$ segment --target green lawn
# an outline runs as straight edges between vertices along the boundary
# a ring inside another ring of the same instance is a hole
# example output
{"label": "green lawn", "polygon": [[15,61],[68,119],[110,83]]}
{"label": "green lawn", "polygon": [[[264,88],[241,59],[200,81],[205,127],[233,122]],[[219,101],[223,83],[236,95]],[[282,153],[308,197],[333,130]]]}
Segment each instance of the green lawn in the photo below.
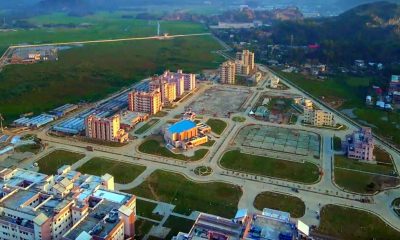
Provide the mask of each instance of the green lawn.
{"label": "green lawn", "polygon": [[400,232],[395,230],[384,222],[378,217],[370,213],[359,210],[332,205],[326,205],[321,212],[321,220],[320,225],[317,229],[318,232],[324,234],[342,239],[374,239],[379,240],[396,239],[400,239]]}
{"label": "green lawn", "polygon": [[305,206],[304,202],[300,199],[296,197],[272,192],[264,192],[257,195],[253,203],[254,207],[261,211],[265,208],[269,208],[282,211],[289,212],[291,215],[291,217],[298,218],[302,217],[305,212]]}
{"label": "green lawn", "polygon": [[216,141],[214,140],[210,140],[206,143],[202,144],[202,146],[211,147],[215,144]]}
{"label": "green lawn", "polygon": [[141,152],[164,157],[187,161],[195,161],[200,160],[207,154],[209,150],[207,149],[199,149],[195,151],[194,156],[189,157],[182,154],[177,154],[173,153],[164,146],[163,145],[159,139],[151,139],[144,141],[139,147],[139,151]]}
{"label": "green lawn", "polygon": [[134,132],[136,133],[134,134],[141,134],[145,132],[157,123],[159,122],[159,119],[150,119],[150,120]]}
{"label": "green lawn", "polygon": [[154,223],[146,220],[141,219],[137,219],[135,222],[135,239],[139,240],[143,239],[144,236],[149,232],[153,225],[155,225]]}
{"label": "green lawn", "polygon": [[42,158],[37,161],[39,168],[39,172],[50,175],[52,174],[56,174],[58,168],[59,168],[64,165],[71,165],[83,158],[85,155],[83,154],[71,152],[63,150],[58,150],[54,151]]}
{"label": "green lawn", "polygon": [[393,161],[391,155],[386,151],[377,146],[375,146],[373,153],[375,157],[377,162],[393,164]]}
{"label": "green lawn", "polygon": [[333,146],[335,151],[341,151],[342,149],[342,139],[340,137],[334,136],[333,139]]}
{"label": "green lawn", "polygon": [[380,190],[386,186],[390,187],[398,185],[400,182],[398,178],[387,177],[369,174],[358,172],[335,168],[334,172],[336,184],[350,191],[358,193],[372,193]]}
{"label": "green lawn", "polygon": [[153,214],[152,212],[157,206],[157,204],[152,202],[137,199],[136,202],[137,209],[136,210],[138,215],[142,217],[150,218],[151,219],[158,220],[158,221],[162,219],[162,216],[157,214]]}
{"label": "green lawn", "polygon": [[339,155],[335,155],[335,167],[338,167],[350,169],[362,171],[373,173],[376,173],[388,175],[392,174],[394,170],[394,168],[393,164],[375,164],[363,163],[362,161],[358,161],[354,159],[350,159],[345,156]]}
{"label": "green lawn", "polygon": [[245,122],[246,120],[246,118],[244,117],[236,116],[232,118],[233,121],[238,122]]}
{"label": "green lawn", "polygon": [[64,104],[68,102],[75,103],[82,100],[89,101],[95,101],[147,77],[159,73],[167,69],[174,71],[180,68],[187,72],[198,72],[203,69],[216,68],[222,59],[211,51],[222,48],[211,36],[195,36],[191,37],[163,40],[146,40],[130,42],[100,43],[71,48],[59,52],[59,60],[54,62],[44,62],[31,65],[9,65],[0,72],[0,111],[8,123],[17,118],[22,113],[31,112],[40,113]]}
{"label": "green lawn", "polygon": [[180,174],[168,172],[160,170],[156,170],[140,185],[137,187],[128,191],[128,192],[139,196],[169,203],[176,205],[175,211],[184,214],[189,215],[192,211],[196,210],[226,217],[233,217],[237,209],[237,205],[242,193],[241,189],[237,186],[220,182],[200,183],[196,183],[187,179]]}
{"label": "green lawn", "polygon": [[195,221],[187,219],[174,216],[171,215],[164,224],[163,226],[171,229],[171,230],[166,237],[166,239],[172,239],[172,237],[176,236],[179,232],[188,233],[192,227]]}
{"label": "green lawn", "polygon": [[35,154],[39,153],[41,149],[41,145],[39,144],[27,144],[25,145],[21,145],[13,149],[17,152],[30,152],[34,154]]}
{"label": "green lawn", "polygon": [[124,184],[132,182],[135,178],[141,174],[146,168],[145,166],[130,164],[108,159],[96,157],[91,159],[87,162],[77,169],[77,171],[87,174],[95,175],[97,176],[101,176],[107,173],[111,174],[113,176],[116,183]]}
{"label": "green lawn", "polygon": [[209,119],[206,123],[207,125],[211,127],[212,132],[213,132],[219,135],[224,131],[227,126],[227,123],[225,121],[217,119]]}
{"label": "green lawn", "polygon": [[288,161],[253,155],[242,153],[237,150],[232,150],[234,151],[229,151],[224,154],[219,163],[225,168],[231,170],[244,172],[266,176],[272,177],[305,183],[313,183],[319,180],[319,171],[318,167],[314,164],[308,162],[302,163]]}

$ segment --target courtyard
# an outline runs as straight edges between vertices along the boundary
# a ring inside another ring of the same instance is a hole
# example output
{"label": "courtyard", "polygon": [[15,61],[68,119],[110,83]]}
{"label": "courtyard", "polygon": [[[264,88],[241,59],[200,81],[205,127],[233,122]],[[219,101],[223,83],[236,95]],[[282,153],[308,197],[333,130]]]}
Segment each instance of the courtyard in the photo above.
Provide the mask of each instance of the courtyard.
{"label": "courtyard", "polygon": [[236,144],[243,148],[244,151],[260,152],[269,151],[281,152],[289,154],[302,155],[300,156],[319,158],[320,156],[320,136],[315,133],[299,130],[278,127],[257,125],[252,125],[243,127],[236,136],[235,141]]}

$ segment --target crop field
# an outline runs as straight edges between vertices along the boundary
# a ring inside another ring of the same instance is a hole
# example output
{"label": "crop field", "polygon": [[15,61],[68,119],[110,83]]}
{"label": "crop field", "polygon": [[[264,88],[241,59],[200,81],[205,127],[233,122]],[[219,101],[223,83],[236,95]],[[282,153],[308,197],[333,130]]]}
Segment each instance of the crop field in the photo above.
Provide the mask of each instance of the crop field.
{"label": "crop field", "polygon": [[197,72],[206,68],[214,68],[219,65],[221,59],[211,51],[222,48],[211,36],[198,36],[165,40],[149,40],[125,42],[91,44],[60,51],[58,61],[41,63],[30,65],[9,65],[0,74],[0,111],[9,123],[22,113],[29,112],[40,113],[64,104],[68,102],[75,103],[81,101],[95,101],[151,75],[162,72],[166,69],[175,70],[180,68],[187,72]]}

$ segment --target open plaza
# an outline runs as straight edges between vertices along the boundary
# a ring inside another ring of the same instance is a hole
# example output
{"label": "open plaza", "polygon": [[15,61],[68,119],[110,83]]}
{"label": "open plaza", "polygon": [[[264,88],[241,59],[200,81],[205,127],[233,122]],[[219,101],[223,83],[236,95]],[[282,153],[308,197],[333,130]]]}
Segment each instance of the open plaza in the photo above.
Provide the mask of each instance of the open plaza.
{"label": "open plaza", "polygon": [[[131,237],[131,224],[120,223],[125,216],[134,219],[137,239],[206,239],[211,235],[240,239],[244,235],[251,239],[279,239],[280,235],[292,240],[304,235],[322,238],[332,236],[339,238],[354,239],[350,231],[337,232],[348,224],[366,230],[360,238],[374,236],[389,239],[399,238],[400,219],[389,203],[400,197],[398,169],[400,165],[400,152],[376,138],[369,129],[361,129],[353,123],[277,76],[264,66],[247,63],[243,58],[254,58],[249,51],[243,51],[233,65],[240,67],[240,71],[234,71],[229,77],[254,74],[260,77],[253,86],[240,86],[228,81],[222,82],[197,77],[193,68],[164,72],[157,76],[152,72],[146,74],[145,79],[96,102],[74,105],[61,105],[48,113],[55,119],[34,127],[27,123],[36,122],[36,118],[27,115],[20,119],[18,128],[10,128],[0,134],[0,163],[5,175],[14,169],[26,169],[28,176],[55,175],[57,185],[51,194],[65,193],[60,199],[73,192],[79,198],[71,201],[71,208],[81,207],[81,199],[90,199],[89,204],[104,206],[107,216],[95,211],[81,222],[73,222],[71,229],[63,229],[55,239],[76,239],[82,232],[88,239],[97,232],[102,240],[115,230]],[[12,186],[16,189],[16,196],[3,184],[3,193],[18,198],[19,194],[33,195],[33,189],[20,189],[32,183],[26,180]],[[22,227],[35,228],[34,223],[43,223],[43,217],[27,220]],[[354,223],[347,220],[335,221],[335,212],[354,217]],[[271,75],[288,88],[271,89]],[[343,129],[335,129],[326,125],[334,120],[349,127]],[[311,102],[317,113],[306,113],[305,109]],[[95,219],[104,219],[103,226],[98,226]],[[135,197],[135,209],[128,199]],[[74,192],[89,186],[90,191]],[[308,125],[303,122],[305,118],[312,119]],[[12,199],[6,199],[7,204],[15,204]],[[108,183],[113,187],[99,186]],[[53,221],[53,215],[45,221]],[[29,146],[35,144],[35,151]],[[242,232],[246,227],[252,230]],[[15,135],[23,137],[16,140]]]}

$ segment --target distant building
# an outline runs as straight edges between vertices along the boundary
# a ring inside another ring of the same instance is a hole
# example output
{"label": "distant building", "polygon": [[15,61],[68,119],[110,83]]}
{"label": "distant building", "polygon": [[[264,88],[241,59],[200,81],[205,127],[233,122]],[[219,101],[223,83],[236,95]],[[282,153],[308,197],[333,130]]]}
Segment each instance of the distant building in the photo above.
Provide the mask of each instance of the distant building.
{"label": "distant building", "polygon": [[250,75],[255,69],[254,53],[249,51],[250,50],[243,50],[242,52],[238,52],[236,55],[236,62],[235,60],[236,68],[236,74],[241,75]]}
{"label": "distant building", "polygon": [[149,90],[152,91],[159,91],[161,94],[161,99],[163,106],[170,104],[177,99],[177,91],[176,84],[174,83],[169,83],[165,80],[162,78],[158,77],[154,77],[152,81],[149,84]]}
{"label": "distant building", "polygon": [[22,169],[4,169],[0,171],[1,199],[0,217],[1,239],[19,239],[30,240],[39,239],[44,240],[61,239],[65,240],[86,239],[106,239],[121,240],[135,237],[134,225],[136,220],[136,196],[114,190],[114,180],[111,175],[97,176],[82,174],[73,170],[68,166],[64,166],[58,170],[57,175],[51,176]]}
{"label": "distant building", "polygon": [[56,115],[57,117],[61,117],[64,116],[69,113],[77,109],[78,109],[78,105],[74,104],[66,104],[50,111],[50,113]]}
{"label": "distant building", "polygon": [[333,113],[321,110],[317,110],[308,108],[304,108],[304,122],[308,124],[310,124],[314,126],[329,126],[333,127],[336,123],[335,122],[334,115]]}
{"label": "distant building", "polygon": [[167,127],[165,131],[164,138],[167,144],[169,144],[176,148],[181,148],[185,149],[194,147],[208,142],[208,138],[205,134],[211,131],[211,129],[209,126],[202,124],[197,124],[193,121],[188,119],[184,119],[172,125]]}
{"label": "distant building", "polygon": [[120,114],[115,115],[108,118],[101,118],[94,115],[89,115],[85,120],[86,137],[105,141],[120,142],[126,142],[128,139],[128,134],[124,130],[120,128]]}
{"label": "distant building", "polygon": [[269,87],[273,89],[277,89],[279,85],[280,80],[279,77],[275,76],[276,75],[271,75],[269,79]]}
{"label": "distant building", "polygon": [[134,112],[141,112],[151,114],[149,115],[155,114],[160,111],[162,107],[161,98],[161,93],[157,90],[155,90],[150,92],[134,91],[129,93],[128,96],[128,110]]}
{"label": "distant building", "polygon": [[222,84],[236,84],[236,66],[235,62],[231,61],[225,61],[220,67],[220,80]]}
{"label": "distant building", "polygon": [[354,131],[353,133],[346,136],[346,141],[343,142],[343,146],[344,145],[347,152],[347,157],[350,158],[367,161],[374,161],[374,157],[373,153],[374,147],[374,141],[371,128],[365,127],[364,127],[357,131]]}
{"label": "distant building", "polygon": [[209,214],[200,213],[189,233],[177,233],[179,234],[172,239],[177,240],[207,240],[211,239],[224,240],[285,240],[291,240],[298,239],[302,236],[306,237],[309,233],[309,227],[299,220],[292,220],[289,213],[265,208],[262,214],[248,214],[247,209],[239,209],[234,218],[229,219]]}

